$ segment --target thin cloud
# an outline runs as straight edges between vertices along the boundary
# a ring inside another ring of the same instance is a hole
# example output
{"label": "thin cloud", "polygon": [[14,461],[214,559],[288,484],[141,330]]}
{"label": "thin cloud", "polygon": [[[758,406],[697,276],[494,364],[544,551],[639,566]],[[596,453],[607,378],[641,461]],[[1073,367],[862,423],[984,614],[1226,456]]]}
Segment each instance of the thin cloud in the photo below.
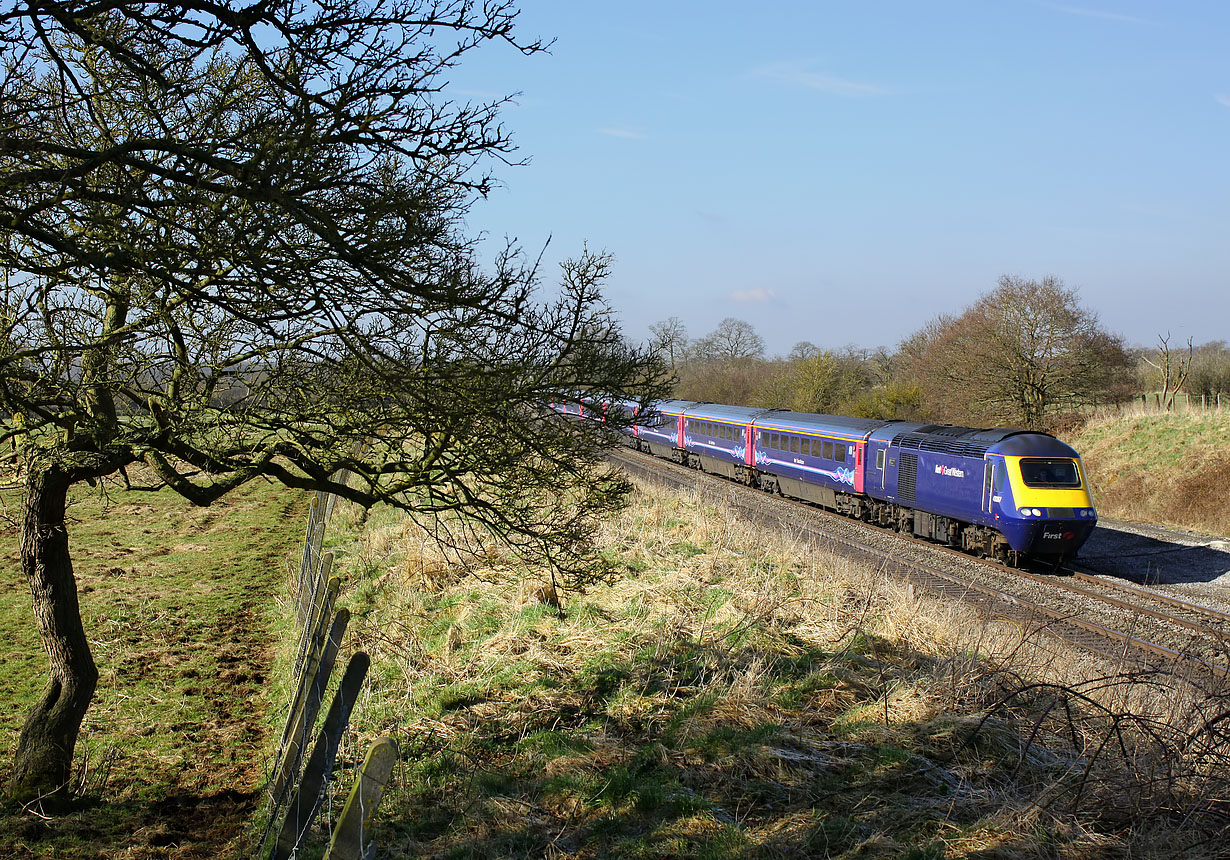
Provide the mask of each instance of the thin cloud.
{"label": "thin cloud", "polygon": [[730,223],[730,219],[727,215],[720,213],[708,211],[697,211],[696,216],[705,224],[716,227],[727,227]]}
{"label": "thin cloud", "polygon": [[1142,24],[1149,23],[1146,19],[1114,12],[1049,3],[1043,3],[1048,8],[1066,14],[1127,23]]}
{"label": "thin cloud", "polygon": [[624,139],[641,140],[647,139],[647,135],[641,132],[632,129],[622,128],[604,128],[598,129],[598,133],[605,135]]}
{"label": "thin cloud", "polygon": [[1226,107],[1230,107],[1230,94],[1226,93],[1214,93],[1214,99],[1220,104]]}
{"label": "thin cloud", "polygon": [[811,67],[814,63],[807,61],[791,61],[768,65],[754,71],[755,76],[772,80],[791,86],[800,87],[845,97],[864,97],[886,95],[887,91],[881,87],[871,84],[838,77],[813,71]]}
{"label": "thin cloud", "polygon": [[764,303],[772,300],[776,294],[774,290],[762,288],[755,288],[748,290],[737,290],[730,293],[730,297],[733,301],[741,303]]}

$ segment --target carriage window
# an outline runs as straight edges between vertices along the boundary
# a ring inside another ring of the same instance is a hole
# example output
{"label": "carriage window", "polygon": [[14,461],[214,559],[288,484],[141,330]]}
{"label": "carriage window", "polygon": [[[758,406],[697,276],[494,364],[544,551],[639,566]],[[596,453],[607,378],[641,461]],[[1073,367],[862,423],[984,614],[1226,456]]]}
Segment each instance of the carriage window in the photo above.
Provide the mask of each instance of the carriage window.
{"label": "carriage window", "polygon": [[831,460],[833,457],[833,444],[830,440],[823,443],[823,458]]}
{"label": "carriage window", "polygon": [[835,445],[835,460],[838,462],[846,462],[846,453],[847,449],[845,444],[839,443]]}
{"label": "carriage window", "polygon": [[799,453],[798,437],[793,437],[793,435],[790,439],[790,452],[795,454]]}

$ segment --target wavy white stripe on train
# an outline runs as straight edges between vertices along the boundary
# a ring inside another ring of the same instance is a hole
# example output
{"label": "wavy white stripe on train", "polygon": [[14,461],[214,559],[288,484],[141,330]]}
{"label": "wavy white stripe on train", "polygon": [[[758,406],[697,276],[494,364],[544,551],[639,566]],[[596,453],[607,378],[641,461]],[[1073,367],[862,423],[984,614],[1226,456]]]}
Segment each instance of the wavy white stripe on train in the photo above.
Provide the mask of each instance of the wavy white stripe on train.
{"label": "wavy white stripe on train", "polygon": [[1010,428],[983,429],[770,410],[678,400],[656,401],[642,412],[634,402],[551,404],[557,412],[603,419],[609,409],[619,409],[629,444],[640,450],[771,492],[809,501],[844,514],[1017,566],[1029,559],[1058,564],[1075,554],[1094,528],[1097,520],[1081,459],[1074,449],[1049,434]]}

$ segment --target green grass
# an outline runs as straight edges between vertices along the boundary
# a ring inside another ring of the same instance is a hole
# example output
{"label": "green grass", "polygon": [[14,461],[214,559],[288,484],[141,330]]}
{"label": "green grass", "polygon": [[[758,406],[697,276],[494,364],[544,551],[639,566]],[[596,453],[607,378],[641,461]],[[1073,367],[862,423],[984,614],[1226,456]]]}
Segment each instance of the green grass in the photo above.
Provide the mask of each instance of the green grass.
{"label": "green grass", "polygon": [[[274,631],[283,618],[276,601],[284,597],[288,567],[300,541],[306,506],[303,494],[256,482],[201,510],[168,492],[135,492],[104,484],[105,493],[82,485],[74,492],[68,527],[83,620],[99,672],[98,686],[76,750],[82,795],[74,809],[52,824],[6,810],[0,822],[0,857],[93,857],[101,849],[128,849],[131,857],[164,856],[169,843],[199,844],[219,853],[247,823],[264,776],[268,743],[265,713],[276,705],[270,676]],[[10,521],[0,529],[0,670],[6,675],[5,694],[0,700],[0,747],[11,756],[25,714],[41,691],[47,663],[33,626],[27,585],[19,568],[17,527]],[[21,502],[16,492],[6,491],[2,502],[10,515]]]}
{"label": "green grass", "polygon": [[1116,519],[1163,523],[1223,537],[1230,536],[1230,451],[1225,443],[1230,434],[1230,411],[1131,414],[1088,421],[1069,441],[1081,453],[1094,491],[1094,500],[1100,515]]}

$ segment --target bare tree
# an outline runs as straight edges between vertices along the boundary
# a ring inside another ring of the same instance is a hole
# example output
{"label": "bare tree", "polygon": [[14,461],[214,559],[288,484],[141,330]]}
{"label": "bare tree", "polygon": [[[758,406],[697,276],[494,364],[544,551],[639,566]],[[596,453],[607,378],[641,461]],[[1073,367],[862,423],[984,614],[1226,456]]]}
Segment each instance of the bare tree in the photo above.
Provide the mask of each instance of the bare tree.
{"label": "bare tree", "polygon": [[1040,427],[1054,414],[1122,397],[1131,363],[1121,338],[1103,331],[1094,312],[1081,307],[1076,291],[1067,289],[1059,279],[1049,276],[1038,282],[1005,275],[996,287],[957,317],[941,316],[907,339],[898,351],[907,379],[923,390],[925,411],[934,419],[965,423],[1008,422]]}
{"label": "bare tree", "polygon": [[1161,400],[1163,407],[1168,411],[1173,409],[1175,395],[1183,389],[1193,365],[1193,348],[1192,337],[1188,339],[1186,353],[1173,351],[1169,345],[1170,333],[1164,337],[1160,335],[1155,357],[1143,356],[1143,360],[1160,374]]}
{"label": "bare tree", "polygon": [[793,362],[800,361],[812,358],[822,353],[821,348],[809,341],[800,341],[793,346],[787,357],[787,361]]}
{"label": "bare tree", "polygon": [[737,318],[727,317],[721,321],[715,330],[700,340],[698,347],[699,357],[711,360],[733,360],[755,358],[763,358],[765,350],[764,341],[751,324]]}
{"label": "bare tree", "polygon": [[652,335],[651,348],[663,355],[669,361],[669,366],[673,369],[676,365],[677,360],[683,357],[688,343],[688,339],[685,326],[678,316],[672,316],[667,319],[649,326]]}
{"label": "bare tree", "polygon": [[[295,488],[328,490],[362,504],[395,504],[430,529],[440,513],[460,511],[513,549],[581,577],[599,568],[590,543],[596,519],[622,501],[627,482],[591,463],[599,438],[538,417],[544,403],[591,388],[619,397],[660,396],[661,363],[625,345],[600,294],[610,259],[587,252],[563,267],[558,299],[538,298],[539,272],[511,247],[485,268],[461,227],[467,208],[492,185],[485,160],[510,158],[512,145],[497,120],[499,103],[457,104],[440,97],[446,72],[483,41],[503,42],[526,54],[543,46],[515,37],[512,0],[477,5],[459,0],[279,0],[253,5],[197,0],[66,5],[8,0],[0,11],[0,266],[7,272],[0,308],[0,457],[18,462],[25,474],[21,558],[50,665],[47,686],[21,731],[11,775],[11,790],[21,798],[63,792],[97,674],[79,612],[64,510],[71,486],[121,473],[204,505],[263,475]],[[332,479],[342,469],[354,476],[347,485]]]}

